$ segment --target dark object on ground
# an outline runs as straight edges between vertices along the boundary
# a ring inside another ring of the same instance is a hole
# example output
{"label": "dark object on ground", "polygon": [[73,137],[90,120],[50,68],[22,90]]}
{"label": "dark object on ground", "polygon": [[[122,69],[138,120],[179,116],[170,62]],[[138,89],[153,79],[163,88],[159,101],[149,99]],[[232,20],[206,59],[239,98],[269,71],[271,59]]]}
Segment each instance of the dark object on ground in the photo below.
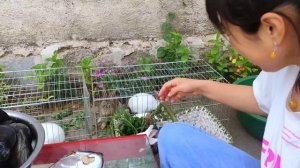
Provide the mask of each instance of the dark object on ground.
{"label": "dark object on ground", "polygon": [[42,126],[33,118],[25,114],[17,112],[6,112],[0,109],[0,167],[7,168],[26,168],[30,167],[32,161],[36,157],[42,146],[44,141],[44,134]]}

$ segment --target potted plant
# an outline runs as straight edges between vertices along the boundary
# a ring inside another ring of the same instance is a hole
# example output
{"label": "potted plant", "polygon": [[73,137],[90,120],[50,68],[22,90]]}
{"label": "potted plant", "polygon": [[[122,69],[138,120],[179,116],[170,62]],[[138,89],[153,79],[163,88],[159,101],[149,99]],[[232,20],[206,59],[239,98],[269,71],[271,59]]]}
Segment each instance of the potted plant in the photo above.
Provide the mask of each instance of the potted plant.
{"label": "potted plant", "polygon": [[255,66],[250,62],[249,63],[248,59],[241,55],[234,49],[228,44],[225,41],[222,37],[220,33],[216,33],[215,39],[212,39],[208,41],[211,45],[209,50],[206,54],[206,57],[209,64],[218,72],[223,76],[231,83],[232,83],[237,80],[248,76],[255,75],[259,74],[260,70],[259,68]]}

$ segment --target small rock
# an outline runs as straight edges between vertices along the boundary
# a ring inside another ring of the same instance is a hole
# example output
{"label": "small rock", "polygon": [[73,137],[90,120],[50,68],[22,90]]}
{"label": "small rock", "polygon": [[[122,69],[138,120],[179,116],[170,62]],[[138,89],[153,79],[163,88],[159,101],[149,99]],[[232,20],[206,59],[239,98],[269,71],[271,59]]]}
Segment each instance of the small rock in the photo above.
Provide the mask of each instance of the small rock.
{"label": "small rock", "polygon": [[164,40],[160,39],[162,40],[158,40],[157,42],[153,43],[153,44],[149,52],[150,55],[157,55],[157,50],[159,47],[163,47],[167,44]]}
{"label": "small rock", "polygon": [[53,55],[54,51],[57,51],[60,47],[60,45],[58,44],[55,44],[51,45],[42,50],[40,54],[42,57],[42,61],[46,61],[45,60]]}
{"label": "small rock", "polygon": [[122,59],[126,54],[127,53],[120,48],[111,48],[111,52],[113,53],[109,54],[112,56],[110,57],[113,62],[118,65],[121,65],[122,63],[121,61]]}
{"label": "small rock", "polygon": [[199,48],[197,49],[201,48],[204,48],[205,46],[205,44],[200,37],[187,37],[183,42],[189,46],[193,48]]}
{"label": "small rock", "polygon": [[86,56],[92,56],[92,52],[88,49],[76,48],[78,49],[75,48],[71,49],[68,50],[59,55],[62,57],[63,57],[67,66],[74,66],[80,63],[82,59]]}
{"label": "small rock", "polygon": [[13,50],[13,54],[15,55],[19,55],[25,57],[26,57],[32,54],[33,50],[32,48],[17,47],[16,46]]}
{"label": "small rock", "polygon": [[140,40],[132,40],[128,42],[130,43],[128,44],[130,44],[134,47],[136,47],[141,46],[139,45],[143,42]]}
{"label": "small rock", "polygon": [[0,57],[4,56],[6,51],[2,48],[0,48]]}

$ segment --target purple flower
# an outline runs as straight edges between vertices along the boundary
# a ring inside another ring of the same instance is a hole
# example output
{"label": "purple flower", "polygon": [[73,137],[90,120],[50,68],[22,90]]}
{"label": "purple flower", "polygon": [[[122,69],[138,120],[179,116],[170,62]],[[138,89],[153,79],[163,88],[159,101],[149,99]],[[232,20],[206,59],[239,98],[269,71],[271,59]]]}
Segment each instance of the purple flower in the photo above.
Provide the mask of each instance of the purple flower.
{"label": "purple flower", "polygon": [[95,76],[100,78],[103,77],[103,72],[102,74],[100,69],[96,69],[98,70],[95,70],[94,74]]}
{"label": "purple flower", "polygon": [[97,85],[97,87],[101,89],[104,88],[104,84],[101,82],[100,81]]}

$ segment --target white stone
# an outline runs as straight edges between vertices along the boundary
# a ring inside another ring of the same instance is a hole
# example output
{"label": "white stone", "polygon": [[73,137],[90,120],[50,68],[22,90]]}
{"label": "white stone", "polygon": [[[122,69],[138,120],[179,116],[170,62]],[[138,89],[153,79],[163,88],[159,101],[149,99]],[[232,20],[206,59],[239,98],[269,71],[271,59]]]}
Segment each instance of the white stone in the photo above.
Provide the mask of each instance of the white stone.
{"label": "white stone", "polygon": [[1,57],[5,54],[5,50],[2,48],[0,48],[0,57]]}
{"label": "white stone", "polygon": [[82,41],[67,41],[65,42],[60,44],[59,48],[68,47],[74,47],[72,48],[81,47],[89,47],[89,42],[84,40]]}
{"label": "white stone", "polygon": [[216,38],[216,34],[209,34],[211,35],[207,35],[204,37],[204,41],[207,42],[212,39],[215,39]]}
{"label": "white stone", "polygon": [[156,109],[158,107],[159,103],[159,101],[154,98],[155,97],[151,95],[146,93],[139,93],[134,95],[129,99],[128,103],[128,107],[132,110],[130,111],[137,114],[144,114],[151,111]]}
{"label": "white stone", "polygon": [[124,56],[125,56],[125,52],[120,48],[111,48],[110,50],[111,52],[109,60],[111,60],[118,65],[121,65],[122,62],[121,61]]}
{"label": "white stone", "polygon": [[57,43],[52,45],[51,45],[42,50],[40,54],[42,58],[41,57],[43,63],[45,60],[53,55],[54,51],[58,50],[60,47],[61,46]]}
{"label": "white stone", "polygon": [[91,42],[90,45],[91,50],[97,50],[103,48],[108,48],[109,46],[109,42],[108,41],[105,41],[101,42]]}
{"label": "white stone", "polygon": [[135,47],[141,46],[139,45],[143,42],[140,40],[131,40],[127,42],[129,43],[129,44]]}
{"label": "white stone", "polygon": [[167,43],[162,39],[160,40],[159,40],[152,44],[152,46],[149,52],[151,56],[152,55],[157,55],[157,49],[160,47],[164,47]]}
{"label": "white stone", "polygon": [[195,48],[199,48],[197,49],[202,48],[206,47],[205,46],[205,44],[202,40],[201,37],[188,37],[186,38],[185,38],[183,42],[189,46]]}
{"label": "white stone", "polygon": [[32,48],[18,47],[14,47],[13,50],[13,54],[15,55],[19,55],[25,57],[26,57],[32,53],[33,51],[33,49]]}

